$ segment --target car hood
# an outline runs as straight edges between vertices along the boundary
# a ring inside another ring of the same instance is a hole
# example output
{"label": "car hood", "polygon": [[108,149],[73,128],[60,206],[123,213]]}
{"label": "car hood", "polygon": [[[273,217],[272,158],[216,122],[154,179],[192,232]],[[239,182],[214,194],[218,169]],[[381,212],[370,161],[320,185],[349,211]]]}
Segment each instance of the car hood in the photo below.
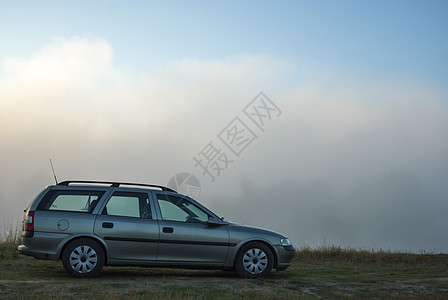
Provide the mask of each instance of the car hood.
{"label": "car hood", "polygon": [[233,223],[229,222],[227,226],[229,232],[230,240],[233,242],[237,243],[241,241],[258,239],[268,241],[272,244],[276,245],[280,244],[280,239],[285,238],[285,236],[279,233],[269,230],[262,228],[251,226]]}

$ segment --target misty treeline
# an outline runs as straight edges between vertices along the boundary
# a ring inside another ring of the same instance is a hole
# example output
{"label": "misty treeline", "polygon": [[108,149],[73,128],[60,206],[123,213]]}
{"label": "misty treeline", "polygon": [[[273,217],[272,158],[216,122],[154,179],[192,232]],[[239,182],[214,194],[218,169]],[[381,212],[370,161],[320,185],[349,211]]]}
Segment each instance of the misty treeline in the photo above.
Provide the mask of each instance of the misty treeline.
{"label": "misty treeline", "polygon": [[344,190],[337,190],[330,181],[321,178],[302,183],[292,180],[273,182],[268,185],[260,186],[247,177],[240,182],[241,194],[232,198],[217,196],[212,203],[217,210],[232,221],[270,228],[288,235],[297,247],[339,245],[346,247],[359,247],[373,249],[392,249],[418,252],[422,250],[448,253],[448,243],[446,236],[446,228],[448,228],[448,219],[443,217],[448,210],[448,203],[441,192],[424,188],[416,177],[401,171],[389,172],[370,181],[359,181]]}

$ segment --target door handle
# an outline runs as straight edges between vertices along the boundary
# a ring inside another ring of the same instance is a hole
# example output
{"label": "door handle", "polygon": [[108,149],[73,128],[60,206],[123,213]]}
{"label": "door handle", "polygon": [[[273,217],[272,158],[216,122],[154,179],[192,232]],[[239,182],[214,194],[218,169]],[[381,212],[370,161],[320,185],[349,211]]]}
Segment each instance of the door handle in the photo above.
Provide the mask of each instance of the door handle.
{"label": "door handle", "polygon": [[163,232],[166,233],[173,233],[174,229],[171,227],[163,227]]}
{"label": "door handle", "polygon": [[114,226],[114,224],[109,222],[103,222],[102,225],[103,228],[113,228]]}

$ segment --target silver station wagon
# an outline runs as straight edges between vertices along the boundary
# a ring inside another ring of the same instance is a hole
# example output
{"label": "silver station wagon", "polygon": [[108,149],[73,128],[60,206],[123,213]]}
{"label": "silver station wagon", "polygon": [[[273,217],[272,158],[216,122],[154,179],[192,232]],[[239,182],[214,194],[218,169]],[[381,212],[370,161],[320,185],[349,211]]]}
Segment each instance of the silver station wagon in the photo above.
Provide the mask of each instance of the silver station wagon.
{"label": "silver station wagon", "polygon": [[71,276],[80,278],[97,276],[104,265],[117,266],[136,266],[221,269],[234,270],[244,278],[255,278],[268,276],[272,269],[283,270],[289,266],[295,251],[288,238],[280,234],[263,229],[235,224],[225,221],[196,201],[164,186],[115,182],[81,181],[65,181],[46,188],[34,199],[26,210],[23,222],[22,243],[18,248],[19,253],[40,259],[61,260],[64,268]]}

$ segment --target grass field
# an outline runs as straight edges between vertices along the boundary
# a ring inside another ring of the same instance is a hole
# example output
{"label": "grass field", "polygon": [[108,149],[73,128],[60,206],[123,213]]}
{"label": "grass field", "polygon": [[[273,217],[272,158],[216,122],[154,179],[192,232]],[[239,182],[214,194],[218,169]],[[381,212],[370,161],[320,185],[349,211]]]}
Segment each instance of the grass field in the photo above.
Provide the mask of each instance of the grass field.
{"label": "grass field", "polygon": [[60,262],[52,261],[44,261],[18,255],[16,249],[17,241],[0,242],[0,299],[59,299],[74,298],[133,299],[157,298],[170,299],[226,299],[241,298],[245,299],[350,298],[385,298],[448,299],[448,254],[413,254],[407,253],[373,252],[364,250],[342,249],[338,247],[304,248],[297,251],[290,268],[281,272],[273,272],[269,279],[243,280],[232,272],[142,268],[134,267],[105,267],[99,277],[94,279],[73,279],[66,274]]}

